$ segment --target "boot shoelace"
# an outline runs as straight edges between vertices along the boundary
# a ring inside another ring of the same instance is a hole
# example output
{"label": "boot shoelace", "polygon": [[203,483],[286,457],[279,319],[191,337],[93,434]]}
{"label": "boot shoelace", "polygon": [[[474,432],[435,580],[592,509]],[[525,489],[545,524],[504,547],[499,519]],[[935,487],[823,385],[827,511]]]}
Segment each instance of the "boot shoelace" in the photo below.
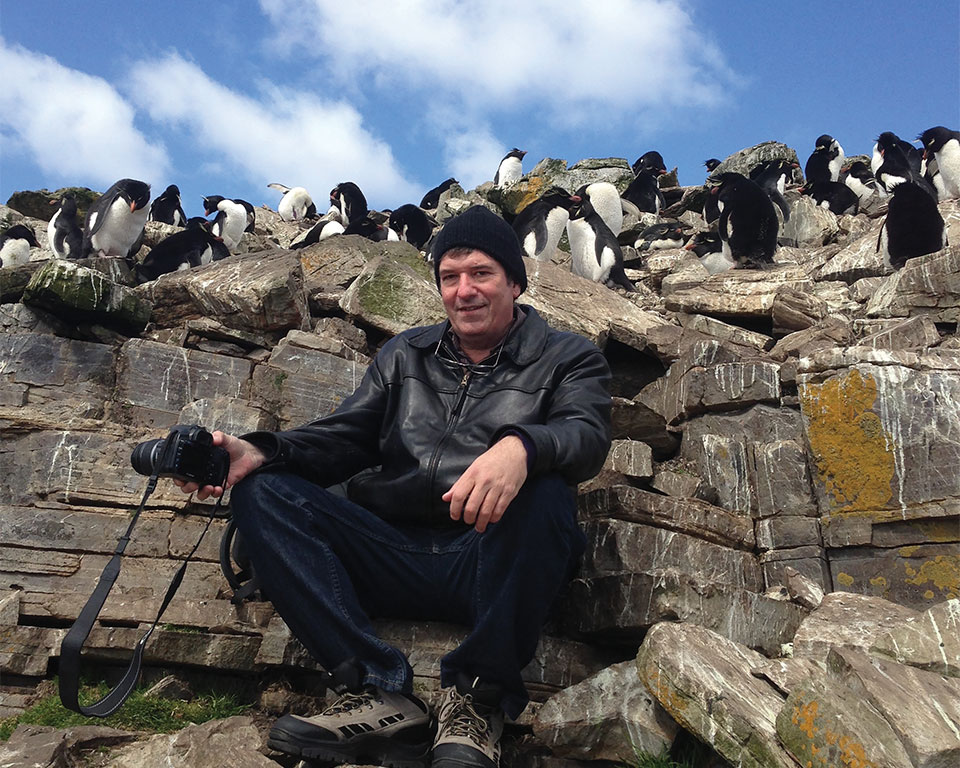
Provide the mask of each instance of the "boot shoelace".
{"label": "boot shoelace", "polygon": [[359,693],[345,692],[334,702],[320,713],[325,716],[330,715],[336,716],[343,714],[347,714],[364,706],[372,707],[372,701],[378,698],[374,690],[366,690]]}
{"label": "boot shoelace", "polygon": [[473,700],[470,694],[462,695],[454,690],[451,703],[449,718],[443,730],[448,731],[451,735],[466,737],[478,744],[482,743],[486,740],[489,725],[485,717],[476,711],[473,705]]}

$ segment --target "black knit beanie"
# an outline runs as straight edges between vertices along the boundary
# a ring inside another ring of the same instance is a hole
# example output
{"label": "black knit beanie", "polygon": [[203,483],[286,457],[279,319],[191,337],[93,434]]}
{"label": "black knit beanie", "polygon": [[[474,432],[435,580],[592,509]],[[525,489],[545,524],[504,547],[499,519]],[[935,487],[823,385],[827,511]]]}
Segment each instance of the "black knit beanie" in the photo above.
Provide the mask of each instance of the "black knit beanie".
{"label": "black knit beanie", "polygon": [[452,248],[467,247],[482,251],[500,263],[511,280],[520,286],[522,292],[527,288],[527,277],[519,241],[512,227],[502,218],[483,206],[475,205],[446,222],[437,236],[432,251],[437,285],[440,289],[439,266],[443,255]]}

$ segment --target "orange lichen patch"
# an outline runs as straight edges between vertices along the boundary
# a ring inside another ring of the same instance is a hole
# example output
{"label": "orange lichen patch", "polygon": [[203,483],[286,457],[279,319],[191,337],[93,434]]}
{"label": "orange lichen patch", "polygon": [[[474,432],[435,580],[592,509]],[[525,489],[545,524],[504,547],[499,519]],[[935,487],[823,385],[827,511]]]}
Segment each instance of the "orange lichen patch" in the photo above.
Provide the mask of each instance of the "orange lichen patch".
{"label": "orange lichen patch", "polygon": [[836,577],[836,580],[839,585],[845,587],[849,587],[854,584],[855,580],[852,576],[844,572],[839,572]]}
{"label": "orange lichen patch", "polygon": [[815,724],[818,708],[818,701],[812,700],[799,707],[795,707],[791,719],[792,721],[808,738],[813,739],[815,735],[819,730]]}
{"label": "orange lichen patch", "polygon": [[801,407],[808,420],[808,433],[818,476],[832,500],[835,514],[884,508],[893,497],[892,482],[896,471],[892,436],[885,431],[878,415],[872,410],[877,400],[877,382],[872,376],[853,368],[849,373],[832,377],[821,384],[807,383],[800,388]]}
{"label": "orange lichen patch", "polygon": [[867,758],[864,746],[850,737],[827,730],[828,744],[835,745],[839,750],[839,758],[842,764],[851,768],[878,768],[877,764]]}
{"label": "orange lichen patch", "polygon": [[[930,584],[938,589],[940,593],[940,599],[948,599],[957,597],[960,593],[960,556],[940,555],[923,563],[916,570],[908,563],[904,564],[906,575],[906,583],[918,586],[923,586]],[[924,593],[925,597],[933,591],[929,589]]]}
{"label": "orange lichen patch", "polygon": [[820,714],[818,701],[814,698],[798,706],[794,706],[791,721],[808,741],[793,745],[802,753],[794,755],[808,768],[828,768],[832,766],[842,765],[848,768],[882,768],[867,757],[866,750],[862,743],[843,733],[833,730],[824,720],[827,715]]}
{"label": "orange lichen patch", "polygon": [[652,656],[649,656],[642,661],[642,669],[637,669],[644,684],[653,696],[658,700],[661,705],[679,724],[689,726],[688,718],[683,715],[688,706],[689,702],[670,682]]}
{"label": "orange lichen patch", "polygon": [[516,213],[520,212],[526,207],[537,200],[542,194],[547,186],[547,181],[546,177],[538,176],[530,177],[526,182],[526,188],[523,195],[520,199],[516,206]]}

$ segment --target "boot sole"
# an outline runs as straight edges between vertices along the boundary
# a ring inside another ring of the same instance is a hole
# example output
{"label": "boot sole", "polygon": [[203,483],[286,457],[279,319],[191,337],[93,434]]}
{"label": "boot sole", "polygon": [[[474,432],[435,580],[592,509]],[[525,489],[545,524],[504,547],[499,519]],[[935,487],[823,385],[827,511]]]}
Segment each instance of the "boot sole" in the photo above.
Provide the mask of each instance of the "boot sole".
{"label": "boot sole", "polygon": [[418,744],[406,744],[386,738],[372,738],[341,744],[332,744],[328,742],[310,742],[301,735],[290,734],[281,729],[274,728],[270,733],[267,744],[270,748],[301,758],[320,761],[332,766],[347,763],[380,765],[389,768],[426,768],[429,763],[429,755],[432,742],[428,741]]}

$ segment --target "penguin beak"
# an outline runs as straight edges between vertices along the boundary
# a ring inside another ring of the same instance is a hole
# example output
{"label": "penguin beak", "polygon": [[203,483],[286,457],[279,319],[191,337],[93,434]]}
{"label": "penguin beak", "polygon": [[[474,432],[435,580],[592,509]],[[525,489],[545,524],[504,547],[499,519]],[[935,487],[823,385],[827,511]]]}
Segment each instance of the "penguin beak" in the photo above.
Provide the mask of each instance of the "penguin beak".
{"label": "penguin beak", "polygon": [[577,195],[573,195],[568,199],[575,204],[579,204],[582,200],[583,199],[579,196]]}
{"label": "penguin beak", "polygon": [[693,240],[690,241],[690,242],[686,244],[683,248],[684,250],[693,251],[695,247]]}

